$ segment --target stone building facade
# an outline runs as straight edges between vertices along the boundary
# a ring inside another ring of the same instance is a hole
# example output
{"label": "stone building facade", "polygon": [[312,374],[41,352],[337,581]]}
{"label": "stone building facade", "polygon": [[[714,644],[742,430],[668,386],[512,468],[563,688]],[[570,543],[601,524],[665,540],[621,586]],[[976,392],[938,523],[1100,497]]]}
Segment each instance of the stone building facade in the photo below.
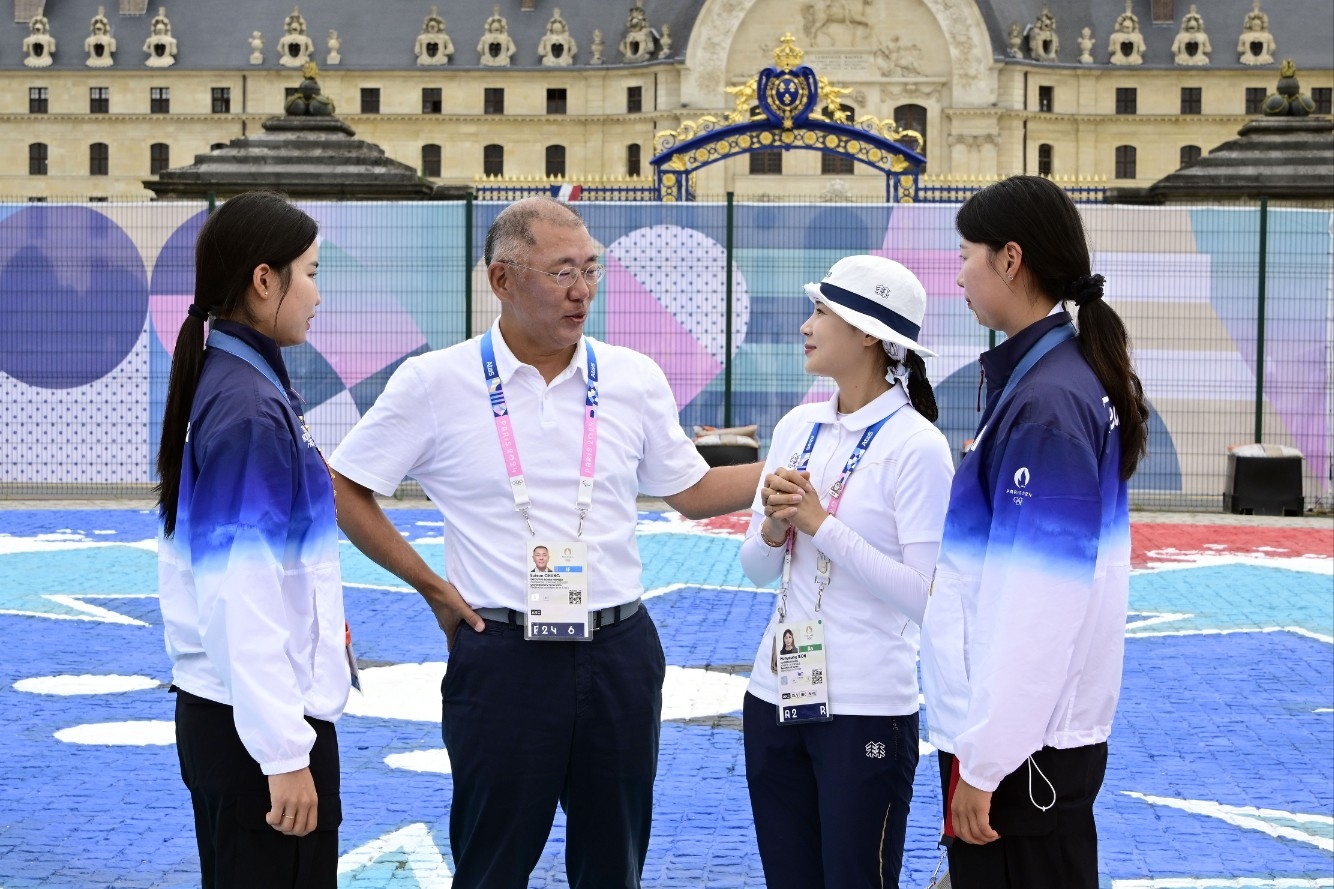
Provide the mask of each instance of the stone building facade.
{"label": "stone building facade", "polygon": [[[736,104],[736,90],[767,65],[782,34],[792,32],[815,72],[848,91],[844,100],[854,116],[871,115],[923,133],[928,175],[981,178],[1021,171],[1105,181],[1110,185],[1147,185],[1233,137],[1274,87],[1282,59],[1293,58],[1319,113],[1329,114],[1334,70],[1334,25],[1327,0],[1214,0],[1202,10],[1179,0],[783,0],[466,0],[445,6],[307,0],[291,10],[258,0],[102,0],[10,0],[12,11],[0,25],[0,199],[147,198],[142,180],[235,138],[257,132],[263,120],[280,112],[306,58],[320,65],[320,85],[358,135],[440,184],[470,185],[486,174],[579,182],[597,178],[650,177],[654,134],[706,116],[724,117]],[[695,193],[745,198],[814,196],[831,190],[870,197],[885,193],[882,175],[814,150],[749,154],[700,171]]]}

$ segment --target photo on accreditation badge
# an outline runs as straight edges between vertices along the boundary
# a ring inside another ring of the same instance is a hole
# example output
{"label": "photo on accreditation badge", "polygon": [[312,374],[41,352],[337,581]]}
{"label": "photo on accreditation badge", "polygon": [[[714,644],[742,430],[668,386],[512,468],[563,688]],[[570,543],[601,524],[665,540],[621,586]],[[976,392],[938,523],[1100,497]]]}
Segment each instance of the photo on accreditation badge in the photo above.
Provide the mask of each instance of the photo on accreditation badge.
{"label": "photo on accreditation badge", "polygon": [[541,573],[554,572],[555,569],[552,564],[551,550],[549,546],[539,544],[533,547],[530,554],[530,571],[533,573]]}

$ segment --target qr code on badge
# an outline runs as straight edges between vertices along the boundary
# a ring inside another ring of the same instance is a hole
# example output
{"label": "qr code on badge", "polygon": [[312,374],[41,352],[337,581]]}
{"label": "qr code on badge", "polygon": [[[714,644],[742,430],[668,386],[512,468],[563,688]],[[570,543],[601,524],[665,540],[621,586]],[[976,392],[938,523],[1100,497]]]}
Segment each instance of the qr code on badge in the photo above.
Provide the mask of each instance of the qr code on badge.
{"label": "qr code on badge", "polygon": [[579,605],[582,601],[582,592],[578,590],[573,590],[568,593],[568,605]]}
{"label": "qr code on badge", "polygon": [[811,672],[811,685],[819,685],[823,684],[824,678],[824,674],[822,669],[813,669]]}

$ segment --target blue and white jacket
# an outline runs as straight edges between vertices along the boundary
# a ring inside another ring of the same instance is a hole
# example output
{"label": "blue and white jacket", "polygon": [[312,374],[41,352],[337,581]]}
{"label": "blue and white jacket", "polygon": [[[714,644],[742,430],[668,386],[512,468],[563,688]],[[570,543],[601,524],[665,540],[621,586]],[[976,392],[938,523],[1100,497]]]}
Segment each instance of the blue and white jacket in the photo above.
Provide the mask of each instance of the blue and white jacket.
{"label": "blue and white jacket", "polygon": [[1120,691],[1129,582],[1130,544],[1127,484],[1120,479],[1121,431],[1102,386],[1080,352],[1077,339],[1065,340],[1032,366],[1002,405],[1000,396],[1015,366],[1047,331],[1071,321],[1067,312],[1057,311],[981,356],[989,396],[974,449],[963,458],[954,478],[937,567],[923,623],[921,662],[930,741],[958,756],[963,780],[988,792],[1042,746],[1069,748],[1102,742],[1108,738]]}
{"label": "blue and white jacket", "polygon": [[176,527],[172,538],[159,537],[159,596],[175,686],[198,696],[232,706],[239,737],[266,775],[306,768],[316,735],[304,717],[335,721],[343,711],[350,688],[335,509],[330,471],[299,419],[299,407],[276,342],[243,324],[217,320],[213,329],[236,337],[260,355],[287,391],[287,397],[261,372],[241,358],[217,348],[208,347],[192,408],[182,463]]}

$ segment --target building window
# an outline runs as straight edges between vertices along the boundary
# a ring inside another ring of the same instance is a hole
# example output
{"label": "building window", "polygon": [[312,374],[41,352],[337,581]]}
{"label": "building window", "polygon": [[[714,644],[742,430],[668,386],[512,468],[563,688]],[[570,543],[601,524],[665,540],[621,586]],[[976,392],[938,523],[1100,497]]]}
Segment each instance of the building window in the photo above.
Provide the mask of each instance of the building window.
{"label": "building window", "polygon": [[1137,113],[1137,88],[1131,87],[1122,87],[1115,90],[1115,114],[1123,114],[1132,115]]}
{"label": "building window", "polygon": [[360,93],[360,112],[363,114],[380,114],[380,88],[361,88]]}
{"label": "building window", "polygon": [[546,90],[547,98],[547,114],[567,114],[567,90],[563,88],[550,88]]}
{"label": "building window", "polygon": [[627,113],[638,113],[643,111],[643,90],[642,86],[632,86],[627,88]]}
{"label": "building window", "polygon": [[1199,160],[1202,155],[1201,147],[1193,145],[1187,145],[1181,147],[1179,155],[1179,166],[1183,168],[1192,164]]}
{"label": "building window", "polygon": [[1038,175],[1050,177],[1052,174],[1052,166],[1053,148],[1051,144],[1042,143],[1038,146],[1037,161]]}
{"label": "building window", "polygon": [[48,113],[49,107],[49,93],[47,87],[31,87],[29,90],[29,113],[36,114],[44,114]]}
{"label": "building window", "polygon": [[168,169],[170,165],[169,158],[169,146],[164,143],[155,143],[150,146],[150,173],[154,175],[158,174]]}
{"label": "building window", "polygon": [[1116,146],[1115,151],[1115,179],[1137,179],[1137,149],[1133,146]]}
{"label": "building window", "polygon": [[545,153],[545,176],[550,177],[564,177],[566,173],[566,151],[564,146],[558,145],[546,146]]}
{"label": "building window", "polygon": [[903,139],[900,143],[914,151],[920,152],[927,137],[927,116],[925,107],[915,104],[909,104],[896,107],[893,113],[893,119],[898,128],[902,130],[911,130],[921,135],[923,142],[919,142],[911,137]]}
{"label": "building window", "polygon": [[1245,89],[1245,109],[1244,113],[1258,115],[1263,113],[1263,107],[1264,101],[1268,93],[1267,89],[1263,87],[1249,87]]}
{"label": "building window", "polygon": [[1202,113],[1202,87],[1181,87],[1180,92],[1180,113],[1184,115],[1198,115]]}
{"label": "building window", "polygon": [[48,146],[44,143],[31,143],[29,147],[29,175],[44,176],[48,174]]}
{"label": "building window", "polygon": [[749,172],[753,175],[782,175],[782,150],[768,150],[754,151],[749,154]]}
{"label": "building window", "polygon": [[484,88],[484,104],[483,113],[489,115],[503,115],[505,112],[505,92],[503,88]]}
{"label": "building window", "polygon": [[495,143],[484,146],[483,171],[485,176],[504,176],[504,147]]}
{"label": "building window", "polygon": [[230,87],[213,87],[211,90],[211,107],[212,113],[219,114],[225,114],[231,112],[230,91]]}
{"label": "building window", "polygon": [[109,113],[109,87],[91,87],[89,90],[89,113],[96,114],[104,114]]}
{"label": "building window", "polygon": [[1038,108],[1039,112],[1050,113],[1054,111],[1054,86],[1038,86]]}
{"label": "building window", "polygon": [[1332,97],[1334,97],[1334,88],[1326,87],[1314,87],[1311,92],[1311,96],[1315,105],[1314,114],[1329,115],[1334,112],[1332,109]]}
{"label": "building window", "polygon": [[850,156],[821,152],[821,175],[854,175],[854,161]]}
{"label": "building window", "polygon": [[631,144],[627,146],[627,177],[636,178],[641,176],[641,146],[638,144]]}
{"label": "building window", "polygon": [[152,87],[150,90],[150,113],[161,113],[165,114],[170,112],[170,87]]}
{"label": "building window", "polygon": [[94,176],[104,176],[109,175],[109,154],[108,145],[104,143],[94,143],[89,146],[89,175]]}
{"label": "building window", "polygon": [[437,178],[441,176],[442,154],[440,144],[426,144],[421,148],[421,163],[422,175],[429,178]]}
{"label": "building window", "polygon": [[422,88],[422,114],[438,114],[442,113],[442,92],[441,88]]}

